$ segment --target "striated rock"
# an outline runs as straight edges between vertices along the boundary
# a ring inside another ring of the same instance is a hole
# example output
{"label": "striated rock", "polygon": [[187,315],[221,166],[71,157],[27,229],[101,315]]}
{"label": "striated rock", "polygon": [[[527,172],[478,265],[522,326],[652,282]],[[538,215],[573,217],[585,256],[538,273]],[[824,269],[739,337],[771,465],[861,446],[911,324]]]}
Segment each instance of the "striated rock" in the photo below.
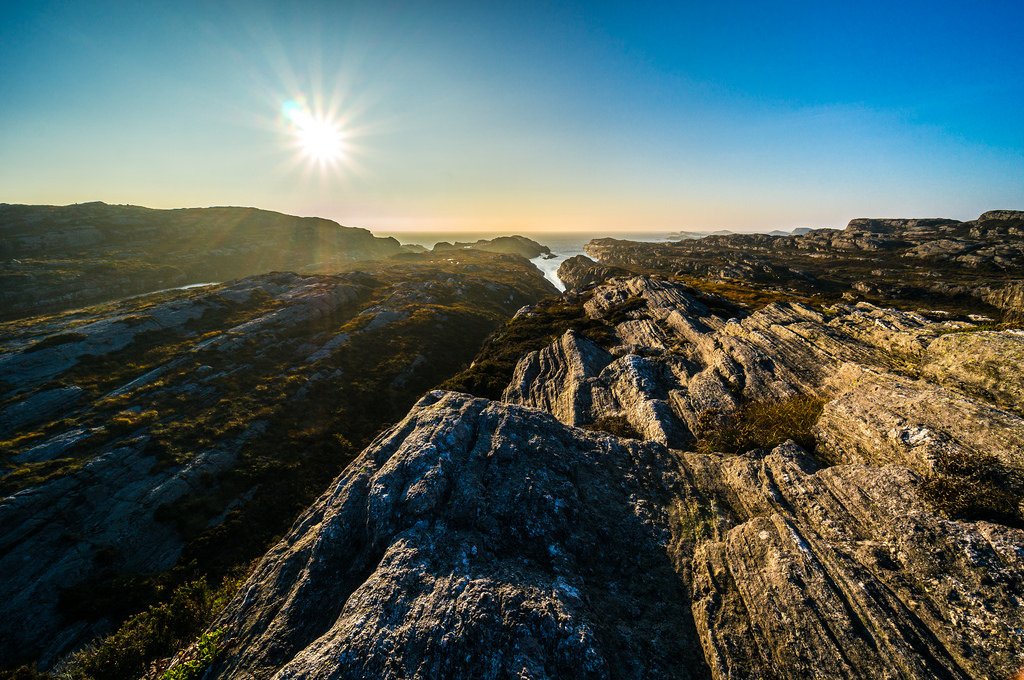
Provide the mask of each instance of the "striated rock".
{"label": "striated rock", "polygon": [[1019,597],[1024,581],[1024,532],[990,524],[947,521],[932,512],[916,493],[920,478],[906,468],[843,465],[821,470],[796,446],[739,456],[680,454],[657,445],[597,436],[564,426],[540,412],[437,391],[422,399],[404,421],[373,443],[263,560],[215,626],[226,631],[224,654],[211,670],[218,677],[370,678],[627,677],[1000,677],[1015,673],[1024,644]]}
{"label": "striated rock", "polygon": [[933,514],[918,496],[919,479],[905,468],[843,465],[817,471],[799,448],[782,446],[763,458],[743,456],[722,459],[686,457],[704,494],[713,493],[729,519],[697,543],[692,562],[692,608],[712,677],[871,677],[876,678],[1009,677],[1017,670],[1024,638],[1019,608],[1023,532],[991,524],[951,522]]}
{"label": "striated rock", "polygon": [[989,455],[1015,469],[1024,470],[1024,419],[955,391],[921,380],[913,380],[892,374],[874,372],[855,365],[846,365],[832,380],[835,398],[827,403],[815,430],[819,445],[830,458],[846,462],[865,462],[882,465],[894,462],[925,472],[941,466],[944,461],[957,456],[970,460],[981,454]]}
{"label": "striated rock", "polygon": [[511,383],[506,390],[505,400],[512,401],[520,400],[548,411],[567,424],[576,425],[592,421],[594,407],[592,390],[586,383],[612,361],[612,356],[591,341],[573,331],[569,331],[547,348],[531,354],[519,362]]}
{"label": "striated rock", "polygon": [[1024,334],[1019,331],[1007,332],[953,333],[941,336],[928,344],[921,368],[922,375],[939,384],[957,388],[981,397],[1005,408],[1021,410],[1024,405],[1024,373],[1021,369],[1024,364]]}
{"label": "striated rock", "polygon": [[[569,425],[584,425],[609,417],[623,417],[645,438],[681,448],[691,446],[697,433],[714,417],[736,411],[742,403],[776,401],[802,395],[822,398],[830,393],[829,379],[848,361],[887,367],[904,367],[919,362],[929,342],[944,331],[965,325],[952,322],[934,323],[915,313],[881,309],[867,304],[838,308],[832,318],[799,303],[774,303],[746,316],[735,309],[711,309],[689,286],[647,277],[618,278],[594,288],[584,308],[588,317],[613,321],[618,345],[611,348],[614,361],[591,342],[567,335],[543,350],[522,357],[503,398],[509,402],[544,408]],[[739,313],[743,318],[722,318],[727,313]],[[600,356],[600,362],[586,358]]]}

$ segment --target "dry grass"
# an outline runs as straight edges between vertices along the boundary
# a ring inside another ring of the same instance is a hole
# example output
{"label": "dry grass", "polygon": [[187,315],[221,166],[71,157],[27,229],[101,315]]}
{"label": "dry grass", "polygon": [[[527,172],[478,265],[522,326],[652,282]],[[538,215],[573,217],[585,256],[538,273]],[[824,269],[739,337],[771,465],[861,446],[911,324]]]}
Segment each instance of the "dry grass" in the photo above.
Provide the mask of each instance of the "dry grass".
{"label": "dry grass", "polygon": [[791,439],[804,448],[813,451],[815,442],[811,429],[822,412],[824,400],[814,397],[801,395],[779,400],[751,402],[732,413],[707,412],[702,415],[697,434],[698,439],[697,450],[702,453],[722,452],[727,453],[739,453],[760,448],[771,448]]}
{"label": "dry grass", "polygon": [[622,438],[637,439],[643,439],[626,417],[621,415],[603,416],[590,424],[582,426],[584,429],[603,432]]}
{"label": "dry grass", "polygon": [[925,499],[934,508],[954,519],[991,521],[1010,526],[1024,527],[1024,515],[1022,505],[1024,497],[1024,472],[1006,466],[992,455],[977,455],[969,457],[962,456],[948,456],[939,461],[938,469],[924,481],[921,490]]}

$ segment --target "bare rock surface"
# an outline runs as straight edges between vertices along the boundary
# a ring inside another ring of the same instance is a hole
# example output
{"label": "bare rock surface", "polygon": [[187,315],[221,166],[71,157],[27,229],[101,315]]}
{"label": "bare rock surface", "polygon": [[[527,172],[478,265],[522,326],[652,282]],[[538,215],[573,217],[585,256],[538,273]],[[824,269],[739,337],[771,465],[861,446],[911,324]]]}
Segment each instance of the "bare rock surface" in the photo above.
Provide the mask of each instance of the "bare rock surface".
{"label": "bare rock surface", "polygon": [[1004,332],[954,333],[941,336],[928,344],[922,367],[922,375],[940,384],[959,388],[965,391],[980,395],[1002,406],[1020,411],[1024,408],[1024,332]]}
{"label": "bare rock surface", "polygon": [[706,494],[708,485],[729,520],[704,531],[711,538],[697,541],[692,564],[692,608],[713,677],[866,677],[879,678],[990,677],[1009,676],[1018,669],[1024,634],[1019,606],[1024,576],[1021,548],[1024,532],[991,524],[951,522],[934,514],[916,493],[920,480],[905,467],[842,465],[816,471],[802,450],[786,445],[761,458],[750,455],[698,461],[686,456]]}
{"label": "bare rock surface", "polygon": [[919,380],[849,365],[840,370],[833,380],[834,398],[827,403],[817,426],[817,435],[823,450],[837,460],[877,463],[897,462],[924,471],[929,471],[946,459],[957,456],[972,459],[984,453],[1015,469],[1024,469],[1024,419],[1017,415],[971,397],[962,392]]}
{"label": "bare rock surface", "polygon": [[228,652],[214,670],[221,677],[363,678],[640,677],[707,677],[683,585],[666,551],[672,535],[667,511],[681,484],[674,457],[660,445],[625,442],[568,429],[543,413],[440,391],[426,396],[400,424],[368,448],[266,557],[218,624],[230,631]]}

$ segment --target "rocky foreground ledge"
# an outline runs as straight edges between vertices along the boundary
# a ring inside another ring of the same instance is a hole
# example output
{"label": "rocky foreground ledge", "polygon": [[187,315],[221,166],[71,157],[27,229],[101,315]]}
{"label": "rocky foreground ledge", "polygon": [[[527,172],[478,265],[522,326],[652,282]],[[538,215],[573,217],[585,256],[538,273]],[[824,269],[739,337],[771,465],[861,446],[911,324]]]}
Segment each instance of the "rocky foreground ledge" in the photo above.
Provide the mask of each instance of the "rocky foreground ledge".
{"label": "rocky foreground ledge", "polygon": [[[1016,331],[974,332],[969,325],[865,306],[820,311],[790,303],[743,315],[674,283],[636,277],[612,280],[589,293],[584,313],[615,328],[595,339],[571,331],[540,352],[524,357],[505,396],[528,406],[485,400],[450,392],[430,392],[401,422],[372,443],[266,556],[215,625],[223,646],[210,677],[349,678],[769,677],[1010,678],[1024,665],[1024,545],[1017,482],[1024,464],[1019,372],[1012,363],[1024,340]],[[817,400],[820,410],[802,447],[793,442],[721,452],[730,415],[796,399]]]}

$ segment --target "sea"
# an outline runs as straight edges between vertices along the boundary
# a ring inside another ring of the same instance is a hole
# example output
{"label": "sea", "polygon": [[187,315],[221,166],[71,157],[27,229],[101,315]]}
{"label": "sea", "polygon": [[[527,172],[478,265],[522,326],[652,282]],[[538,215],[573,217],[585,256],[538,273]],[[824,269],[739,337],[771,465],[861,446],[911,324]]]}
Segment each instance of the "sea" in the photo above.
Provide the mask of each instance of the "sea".
{"label": "sea", "polygon": [[557,269],[563,261],[576,255],[584,254],[583,247],[589,241],[596,238],[615,238],[627,240],[649,242],[664,242],[677,239],[671,238],[671,232],[549,232],[461,232],[373,231],[376,236],[393,237],[405,244],[417,244],[429,249],[439,242],[474,242],[481,239],[491,239],[499,236],[517,233],[548,247],[554,257],[536,257],[531,262],[541,270],[547,279],[561,291],[565,291],[565,286],[557,277]]}

